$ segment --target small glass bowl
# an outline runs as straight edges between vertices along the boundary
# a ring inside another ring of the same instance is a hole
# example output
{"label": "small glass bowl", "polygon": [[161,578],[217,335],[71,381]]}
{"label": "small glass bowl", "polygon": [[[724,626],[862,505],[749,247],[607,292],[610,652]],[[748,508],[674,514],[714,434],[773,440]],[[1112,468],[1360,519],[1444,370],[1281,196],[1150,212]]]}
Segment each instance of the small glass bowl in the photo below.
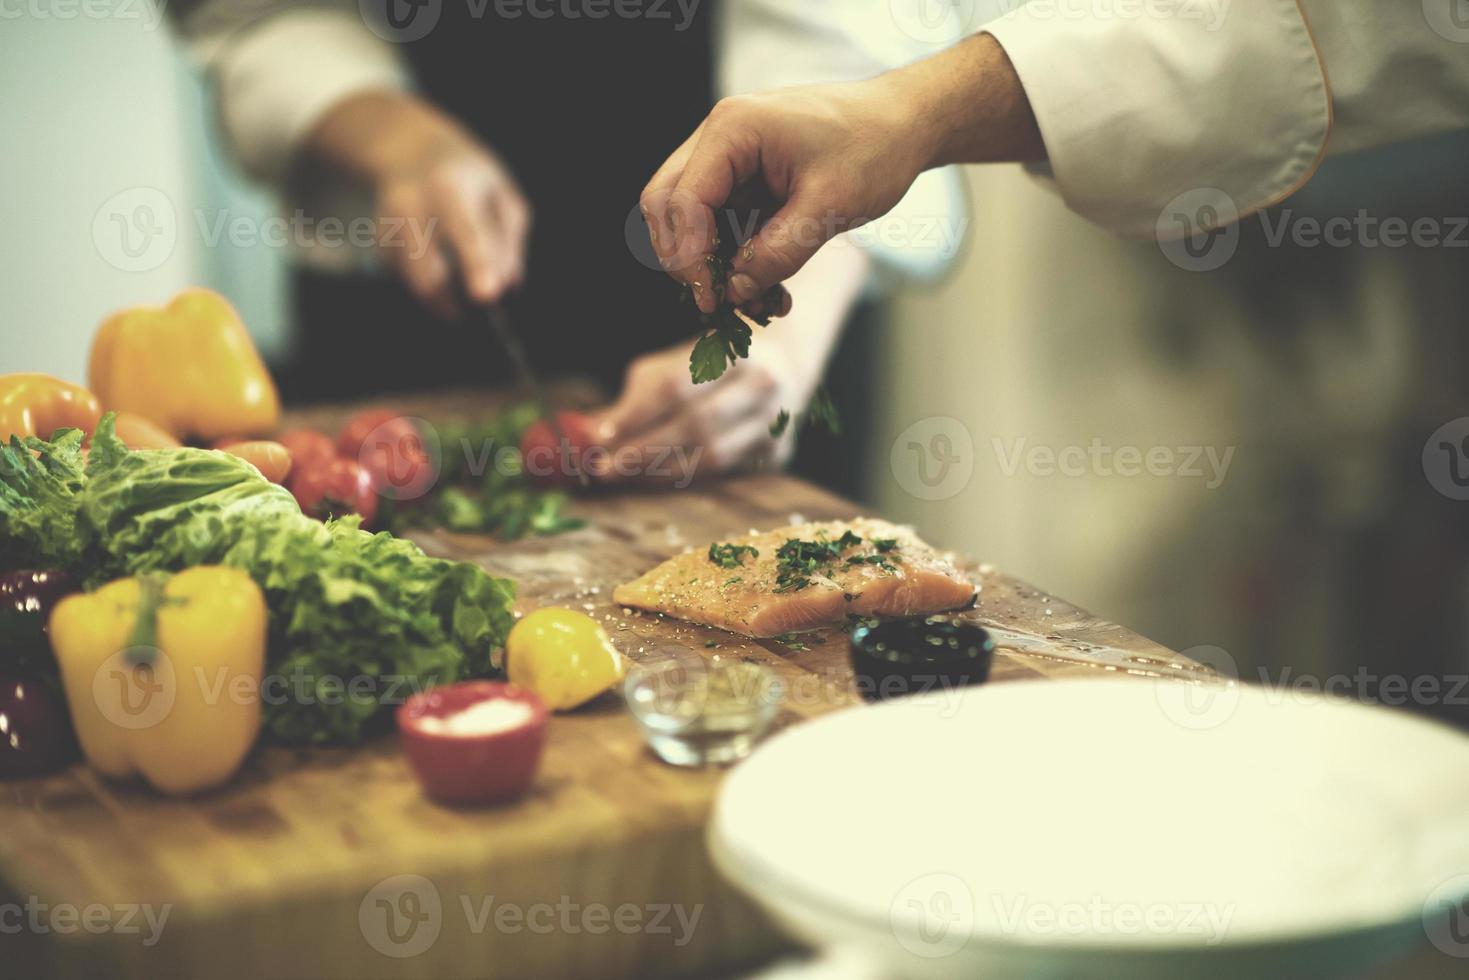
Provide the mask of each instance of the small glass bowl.
{"label": "small glass bowl", "polygon": [[785,694],[785,685],[767,666],[739,661],[717,662],[694,656],[675,657],[633,667],[624,683],[624,699],[653,751],[668,764],[689,767],[729,764],[747,756],[775,719]]}

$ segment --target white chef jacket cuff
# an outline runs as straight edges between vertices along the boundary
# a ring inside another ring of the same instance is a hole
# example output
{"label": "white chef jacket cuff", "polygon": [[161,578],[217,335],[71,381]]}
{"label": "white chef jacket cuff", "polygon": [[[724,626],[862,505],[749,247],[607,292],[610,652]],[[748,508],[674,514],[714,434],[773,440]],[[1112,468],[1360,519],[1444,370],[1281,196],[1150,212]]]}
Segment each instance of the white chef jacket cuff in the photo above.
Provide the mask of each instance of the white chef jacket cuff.
{"label": "white chef jacket cuff", "polygon": [[355,11],[303,9],[276,14],[227,39],[213,39],[214,52],[208,57],[219,92],[222,121],[242,164],[249,173],[268,181],[278,181],[285,173],[298,146],[328,109],[349,95],[365,91],[408,88],[407,72],[390,46],[365,29]]}
{"label": "white chef jacket cuff", "polygon": [[1050,174],[1069,208],[1121,236],[1168,237],[1175,233],[1164,216],[1174,202],[1199,193],[1227,220],[1254,212],[1286,197],[1309,179],[1324,155],[1331,128],[1331,97],[1317,48],[1296,0],[1235,0],[1212,19],[1206,5],[1186,0],[1159,0],[1141,17],[1121,17],[1109,9],[1078,15],[1048,3],[1023,5],[984,27],[1005,49],[1031,102],[1048,154]]}

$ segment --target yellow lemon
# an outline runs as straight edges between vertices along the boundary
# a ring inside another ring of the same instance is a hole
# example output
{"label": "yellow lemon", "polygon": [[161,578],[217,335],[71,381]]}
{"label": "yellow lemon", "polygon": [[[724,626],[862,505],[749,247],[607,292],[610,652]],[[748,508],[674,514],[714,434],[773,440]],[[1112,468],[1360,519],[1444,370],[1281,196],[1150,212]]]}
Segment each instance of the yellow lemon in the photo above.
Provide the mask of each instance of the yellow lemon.
{"label": "yellow lemon", "polygon": [[624,675],[622,658],[601,626],[587,615],[568,609],[551,607],[537,610],[526,615],[511,630],[506,643],[506,666],[509,682],[534,691],[551,710],[567,710],[585,703],[619,682]]}

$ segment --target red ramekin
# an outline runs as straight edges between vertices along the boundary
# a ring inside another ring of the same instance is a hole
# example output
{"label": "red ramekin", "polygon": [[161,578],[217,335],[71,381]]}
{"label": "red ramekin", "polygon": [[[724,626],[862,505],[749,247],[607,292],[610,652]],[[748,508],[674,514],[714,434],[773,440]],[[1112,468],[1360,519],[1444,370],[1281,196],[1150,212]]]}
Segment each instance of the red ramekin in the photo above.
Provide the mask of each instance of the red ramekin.
{"label": "red ramekin", "polygon": [[[468,681],[432,689],[409,698],[395,713],[401,744],[424,791],[435,800],[453,803],[481,803],[506,802],[523,794],[533,782],[543,748],[548,712],[541,700],[533,693],[505,682]],[[531,708],[531,716],[524,723],[503,731],[481,735],[454,735],[424,730],[423,718],[446,717],[480,702],[495,699],[518,701]]]}

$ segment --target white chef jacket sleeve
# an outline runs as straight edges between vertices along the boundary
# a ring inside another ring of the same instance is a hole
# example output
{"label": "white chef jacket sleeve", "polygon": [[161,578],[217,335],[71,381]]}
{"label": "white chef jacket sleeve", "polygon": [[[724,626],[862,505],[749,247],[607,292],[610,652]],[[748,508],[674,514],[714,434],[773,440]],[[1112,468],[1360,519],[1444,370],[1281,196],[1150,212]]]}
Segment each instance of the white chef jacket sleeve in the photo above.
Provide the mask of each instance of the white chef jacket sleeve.
{"label": "white chef jacket sleeve", "polygon": [[354,3],[303,4],[289,0],[206,0],[176,21],[194,57],[208,73],[215,89],[222,126],[232,150],[250,175],[277,184],[285,176],[296,149],[329,107],[358,92],[409,87],[408,73],[394,46],[370,31]]}
{"label": "white chef jacket sleeve", "polygon": [[[720,5],[716,42],[716,90],[720,97],[788,86],[862,79],[934,53],[934,47],[896,29],[888,0],[728,0]],[[951,168],[923,173],[891,212],[844,236],[889,268],[912,276],[933,277],[944,271],[958,252],[967,226],[967,207],[958,173]]]}
{"label": "white chef jacket sleeve", "polygon": [[1134,16],[1119,16],[1122,6],[1061,0],[1033,0],[982,26],[1004,47],[1027,92],[1048,152],[1047,172],[1069,207],[1095,223],[1123,235],[1151,236],[1169,233],[1163,213],[1181,195],[1205,192],[1240,217],[1276,203],[1309,181],[1325,155],[1469,124],[1469,30],[1458,43],[1431,27],[1423,3],[1380,0],[1150,0],[1133,8]]}

